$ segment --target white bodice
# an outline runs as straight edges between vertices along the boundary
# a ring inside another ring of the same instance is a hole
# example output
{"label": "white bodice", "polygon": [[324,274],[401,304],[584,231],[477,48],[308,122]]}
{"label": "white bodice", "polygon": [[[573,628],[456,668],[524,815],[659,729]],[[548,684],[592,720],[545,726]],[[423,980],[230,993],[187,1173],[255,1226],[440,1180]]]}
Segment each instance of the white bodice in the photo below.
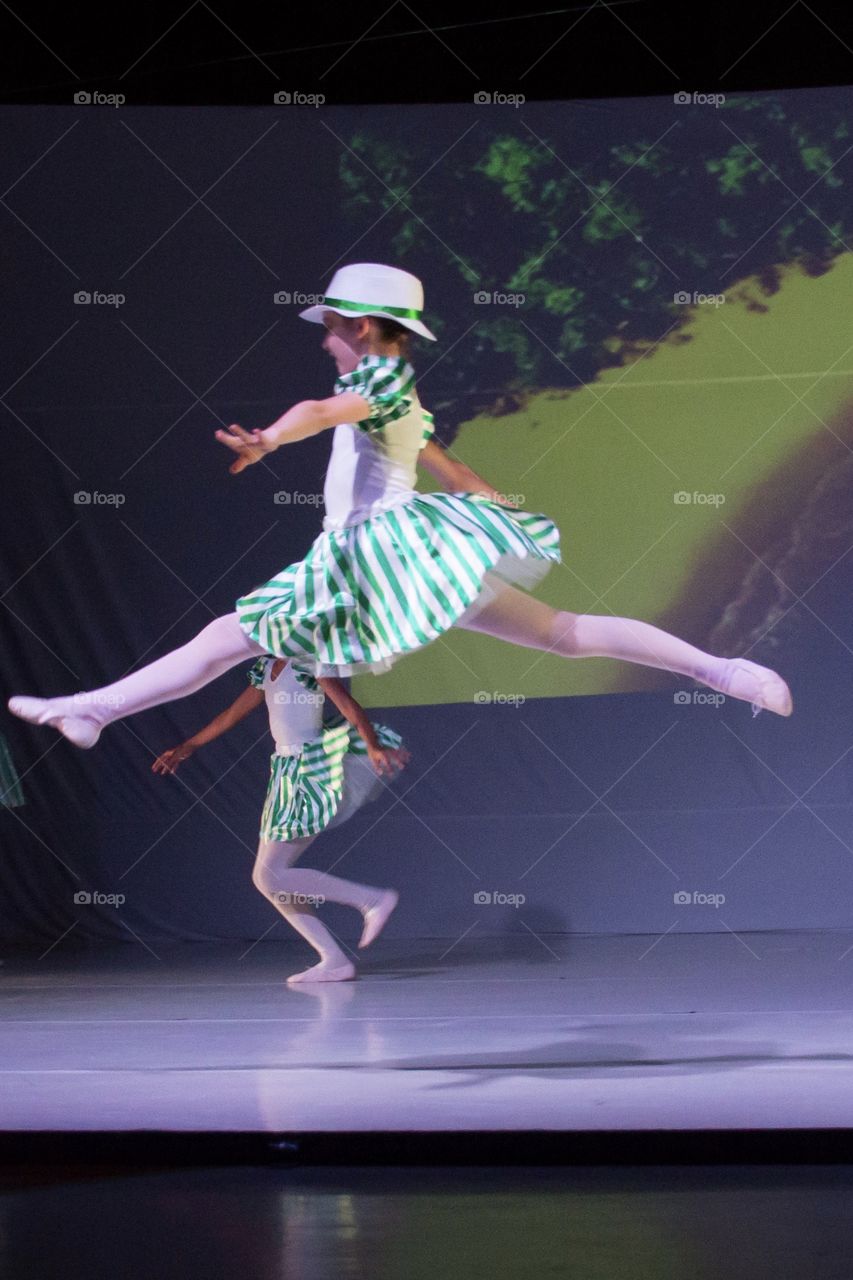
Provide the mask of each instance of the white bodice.
{"label": "white bodice", "polygon": [[343,423],[336,426],[324,490],[325,509],[324,532],[343,528],[409,499],[416,491],[416,472],[419,452],[432,433],[432,415],[423,409],[414,386],[414,371],[405,360],[366,355],[352,373],[341,376],[336,383],[336,392],[351,390],[363,395],[374,410],[374,415],[358,424]]}
{"label": "white bodice", "polygon": [[410,412],[376,432],[364,432],[353,424],[339,424],[334,430],[332,452],[326,475],[324,494],[325,508],[324,530],[337,529],[356,523],[411,496],[416,488],[416,468],[424,431],[424,422],[420,405],[416,400]]}
{"label": "white bodice", "polygon": [[275,741],[277,753],[284,755],[296,754],[303,744],[318,737],[322,731],[324,695],[320,689],[314,693],[297,680],[289,660],[274,681],[270,676],[275,661],[271,659],[266,662],[262,688],[264,693],[269,717],[270,731]]}

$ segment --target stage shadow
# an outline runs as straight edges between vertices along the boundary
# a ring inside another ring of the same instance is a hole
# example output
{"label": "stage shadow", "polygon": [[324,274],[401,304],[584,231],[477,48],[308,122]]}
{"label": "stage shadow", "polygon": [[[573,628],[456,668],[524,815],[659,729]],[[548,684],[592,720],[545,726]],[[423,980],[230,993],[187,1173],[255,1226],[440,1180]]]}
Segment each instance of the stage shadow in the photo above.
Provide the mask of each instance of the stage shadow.
{"label": "stage shadow", "polygon": [[753,1068],[768,1065],[800,1066],[853,1061],[853,1053],[784,1054],[774,1044],[740,1041],[721,1046],[719,1037],[707,1036],[708,1051],[705,1055],[683,1053],[675,1040],[667,1053],[659,1028],[650,1039],[655,1045],[654,1056],[645,1045],[591,1039],[583,1045],[573,1041],[552,1042],[527,1050],[502,1049],[490,1054],[441,1055],[412,1059],[401,1058],[371,1063],[371,1067],[400,1070],[462,1073],[463,1078],[424,1086],[430,1090],[469,1088],[491,1083],[498,1075],[501,1081],[530,1079],[542,1084],[589,1078],[608,1078],[617,1072],[656,1078],[727,1071],[733,1068]]}

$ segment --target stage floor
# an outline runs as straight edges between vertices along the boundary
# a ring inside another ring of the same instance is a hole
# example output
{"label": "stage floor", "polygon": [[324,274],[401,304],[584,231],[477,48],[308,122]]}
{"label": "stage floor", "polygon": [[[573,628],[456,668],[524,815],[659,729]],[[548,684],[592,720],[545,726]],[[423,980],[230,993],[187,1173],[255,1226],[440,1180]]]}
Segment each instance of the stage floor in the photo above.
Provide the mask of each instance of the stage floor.
{"label": "stage floor", "polygon": [[4,1025],[0,1130],[169,1130],[267,1132],[853,1128],[853,933],[769,933],[506,938],[486,941],[380,940],[362,958],[361,976],[355,982],[288,989],[282,979],[310,957],[278,944],[105,945],[8,954],[0,971]]}

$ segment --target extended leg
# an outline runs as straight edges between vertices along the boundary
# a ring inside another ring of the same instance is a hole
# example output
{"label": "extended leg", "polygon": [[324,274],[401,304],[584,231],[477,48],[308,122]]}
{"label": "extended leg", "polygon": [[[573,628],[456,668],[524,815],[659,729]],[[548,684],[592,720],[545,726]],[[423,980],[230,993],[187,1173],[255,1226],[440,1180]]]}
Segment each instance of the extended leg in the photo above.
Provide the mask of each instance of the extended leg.
{"label": "extended leg", "polygon": [[113,721],[166,702],[189,695],[236,665],[267,652],[249,638],[238,624],[236,612],[215,619],[187,644],[108,686],[68,696],[48,699],[18,696],[8,699],[9,711],[33,723],[49,724],[81,747],[93,747],[103,726]]}
{"label": "extended leg", "polygon": [[510,585],[473,617],[457,625],[465,629],[485,633],[521,646],[535,648],[570,658],[608,657],[666,670],[694,678],[734,698],[745,700],[783,715],[791,715],[792,701],[787,685],[775,672],[743,658],[726,659],[709,654],[650,624],[622,617],[579,614],[557,610]]}

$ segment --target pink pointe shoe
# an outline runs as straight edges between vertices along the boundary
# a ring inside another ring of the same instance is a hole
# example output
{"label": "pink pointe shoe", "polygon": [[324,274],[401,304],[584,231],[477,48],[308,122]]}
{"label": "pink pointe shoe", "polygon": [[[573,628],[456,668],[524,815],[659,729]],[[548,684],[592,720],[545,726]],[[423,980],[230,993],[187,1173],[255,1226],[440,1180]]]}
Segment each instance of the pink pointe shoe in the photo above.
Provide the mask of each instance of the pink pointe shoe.
{"label": "pink pointe shoe", "polygon": [[56,729],[71,742],[84,749],[92,748],[99,739],[101,727],[92,718],[82,715],[69,713],[69,707],[74,708],[73,698],[47,699],[18,695],[10,698],[7,704],[9,712],[33,724],[46,724]]}
{"label": "pink pointe shoe", "polygon": [[750,701],[754,717],[764,708],[785,717],[793,713],[793,699],[788,685],[776,672],[744,658],[728,659],[726,672],[721,683],[712,687],[733,698]]}

